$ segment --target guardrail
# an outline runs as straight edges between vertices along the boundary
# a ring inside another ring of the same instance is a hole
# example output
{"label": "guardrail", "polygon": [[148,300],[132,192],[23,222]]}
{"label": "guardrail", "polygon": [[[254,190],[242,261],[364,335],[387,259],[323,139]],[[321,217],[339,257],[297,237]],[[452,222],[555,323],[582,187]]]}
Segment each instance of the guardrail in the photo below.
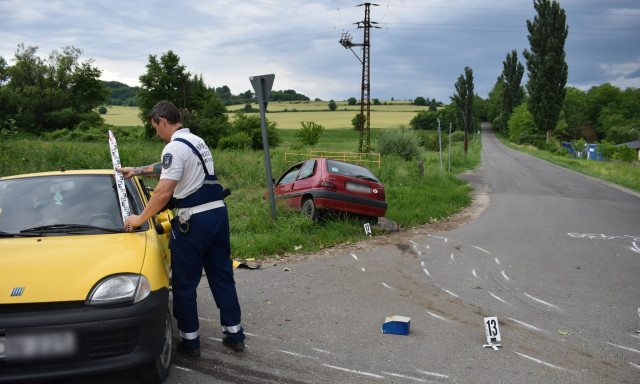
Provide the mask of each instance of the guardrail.
{"label": "guardrail", "polygon": [[363,153],[343,152],[315,151],[311,150],[308,154],[293,153],[285,152],[285,163],[292,163],[313,158],[324,158],[352,163],[376,163],[379,169],[381,165],[381,153]]}

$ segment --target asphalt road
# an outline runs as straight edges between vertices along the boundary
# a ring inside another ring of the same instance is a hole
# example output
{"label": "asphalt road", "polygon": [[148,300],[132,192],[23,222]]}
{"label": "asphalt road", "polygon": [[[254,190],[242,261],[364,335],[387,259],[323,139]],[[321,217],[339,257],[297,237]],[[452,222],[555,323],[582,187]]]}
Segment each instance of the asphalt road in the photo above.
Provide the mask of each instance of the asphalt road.
{"label": "asphalt road", "polygon": [[[476,172],[462,176],[475,186],[478,201],[486,208],[475,219],[452,230],[434,232],[427,227],[388,236],[384,242],[377,238],[318,254],[269,262],[257,270],[237,269],[236,281],[243,311],[243,324],[248,335],[244,353],[229,353],[222,345],[218,314],[204,279],[199,289],[202,341],[202,357],[193,360],[175,353],[173,369],[167,383],[602,383],[640,383],[640,322],[640,196],[504,147],[486,127],[482,134],[483,164]],[[386,317],[394,314],[411,318],[409,335],[382,334],[381,327]],[[484,317],[497,316],[502,347],[487,348]],[[127,372],[110,375],[109,381],[134,382]]]}

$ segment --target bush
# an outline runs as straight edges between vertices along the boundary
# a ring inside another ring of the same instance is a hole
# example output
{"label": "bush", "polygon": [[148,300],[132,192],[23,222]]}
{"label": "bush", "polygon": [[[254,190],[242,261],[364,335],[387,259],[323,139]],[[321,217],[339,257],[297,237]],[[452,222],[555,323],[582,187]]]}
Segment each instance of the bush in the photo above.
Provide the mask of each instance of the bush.
{"label": "bush", "polygon": [[321,135],[324,131],[324,127],[312,121],[306,122],[301,122],[301,129],[294,134],[297,137],[301,144],[306,145],[313,146],[318,142]]}
{"label": "bush", "polygon": [[464,142],[465,135],[463,131],[453,131],[451,135],[451,141],[452,143],[459,142]]}
{"label": "bush", "polygon": [[107,112],[107,108],[105,106],[101,106],[98,110],[98,113],[101,115],[105,115]]}
{"label": "bush", "polygon": [[238,132],[234,134],[220,139],[218,143],[218,148],[222,150],[234,150],[251,149],[251,138],[244,132]]}
{"label": "bush", "polygon": [[404,129],[392,129],[383,131],[379,136],[377,140],[377,150],[383,155],[395,155],[407,160],[412,160],[420,154],[420,150],[419,139],[414,132],[403,128]]}

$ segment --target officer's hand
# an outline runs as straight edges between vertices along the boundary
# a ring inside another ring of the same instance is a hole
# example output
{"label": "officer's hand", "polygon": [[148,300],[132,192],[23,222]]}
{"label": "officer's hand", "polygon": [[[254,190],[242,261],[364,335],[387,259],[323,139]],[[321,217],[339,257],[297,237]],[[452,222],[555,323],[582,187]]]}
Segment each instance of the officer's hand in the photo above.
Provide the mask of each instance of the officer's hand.
{"label": "officer's hand", "polygon": [[142,225],[143,221],[140,216],[136,215],[130,215],[124,223],[124,231],[127,232],[133,232],[133,229]]}
{"label": "officer's hand", "polygon": [[124,179],[128,179],[134,176],[134,167],[124,167],[120,168],[116,168],[116,171],[122,172]]}

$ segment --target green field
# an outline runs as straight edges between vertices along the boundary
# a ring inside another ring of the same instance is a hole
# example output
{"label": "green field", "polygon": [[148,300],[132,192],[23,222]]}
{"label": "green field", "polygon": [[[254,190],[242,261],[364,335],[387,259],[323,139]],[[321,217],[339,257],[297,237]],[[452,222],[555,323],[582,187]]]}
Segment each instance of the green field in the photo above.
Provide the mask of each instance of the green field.
{"label": "green field", "polygon": [[[360,105],[350,106],[345,102],[336,102],[339,108],[335,111],[329,111],[327,102],[303,102],[273,102],[268,104],[267,120],[276,122],[279,129],[301,129],[301,122],[312,121],[323,126],[327,129],[334,129],[351,128],[351,121],[360,111]],[[396,128],[402,125],[408,126],[412,118],[420,111],[429,109],[428,107],[412,105],[405,102],[386,102],[387,104],[371,106],[371,128],[379,129]],[[107,108],[107,114],[102,115],[106,123],[116,126],[141,126],[142,122],[139,118],[139,109],[135,107],[112,106]],[[232,120],[234,111],[243,109],[245,105],[235,105],[227,107]],[[258,108],[258,104],[253,104],[253,108]]]}

